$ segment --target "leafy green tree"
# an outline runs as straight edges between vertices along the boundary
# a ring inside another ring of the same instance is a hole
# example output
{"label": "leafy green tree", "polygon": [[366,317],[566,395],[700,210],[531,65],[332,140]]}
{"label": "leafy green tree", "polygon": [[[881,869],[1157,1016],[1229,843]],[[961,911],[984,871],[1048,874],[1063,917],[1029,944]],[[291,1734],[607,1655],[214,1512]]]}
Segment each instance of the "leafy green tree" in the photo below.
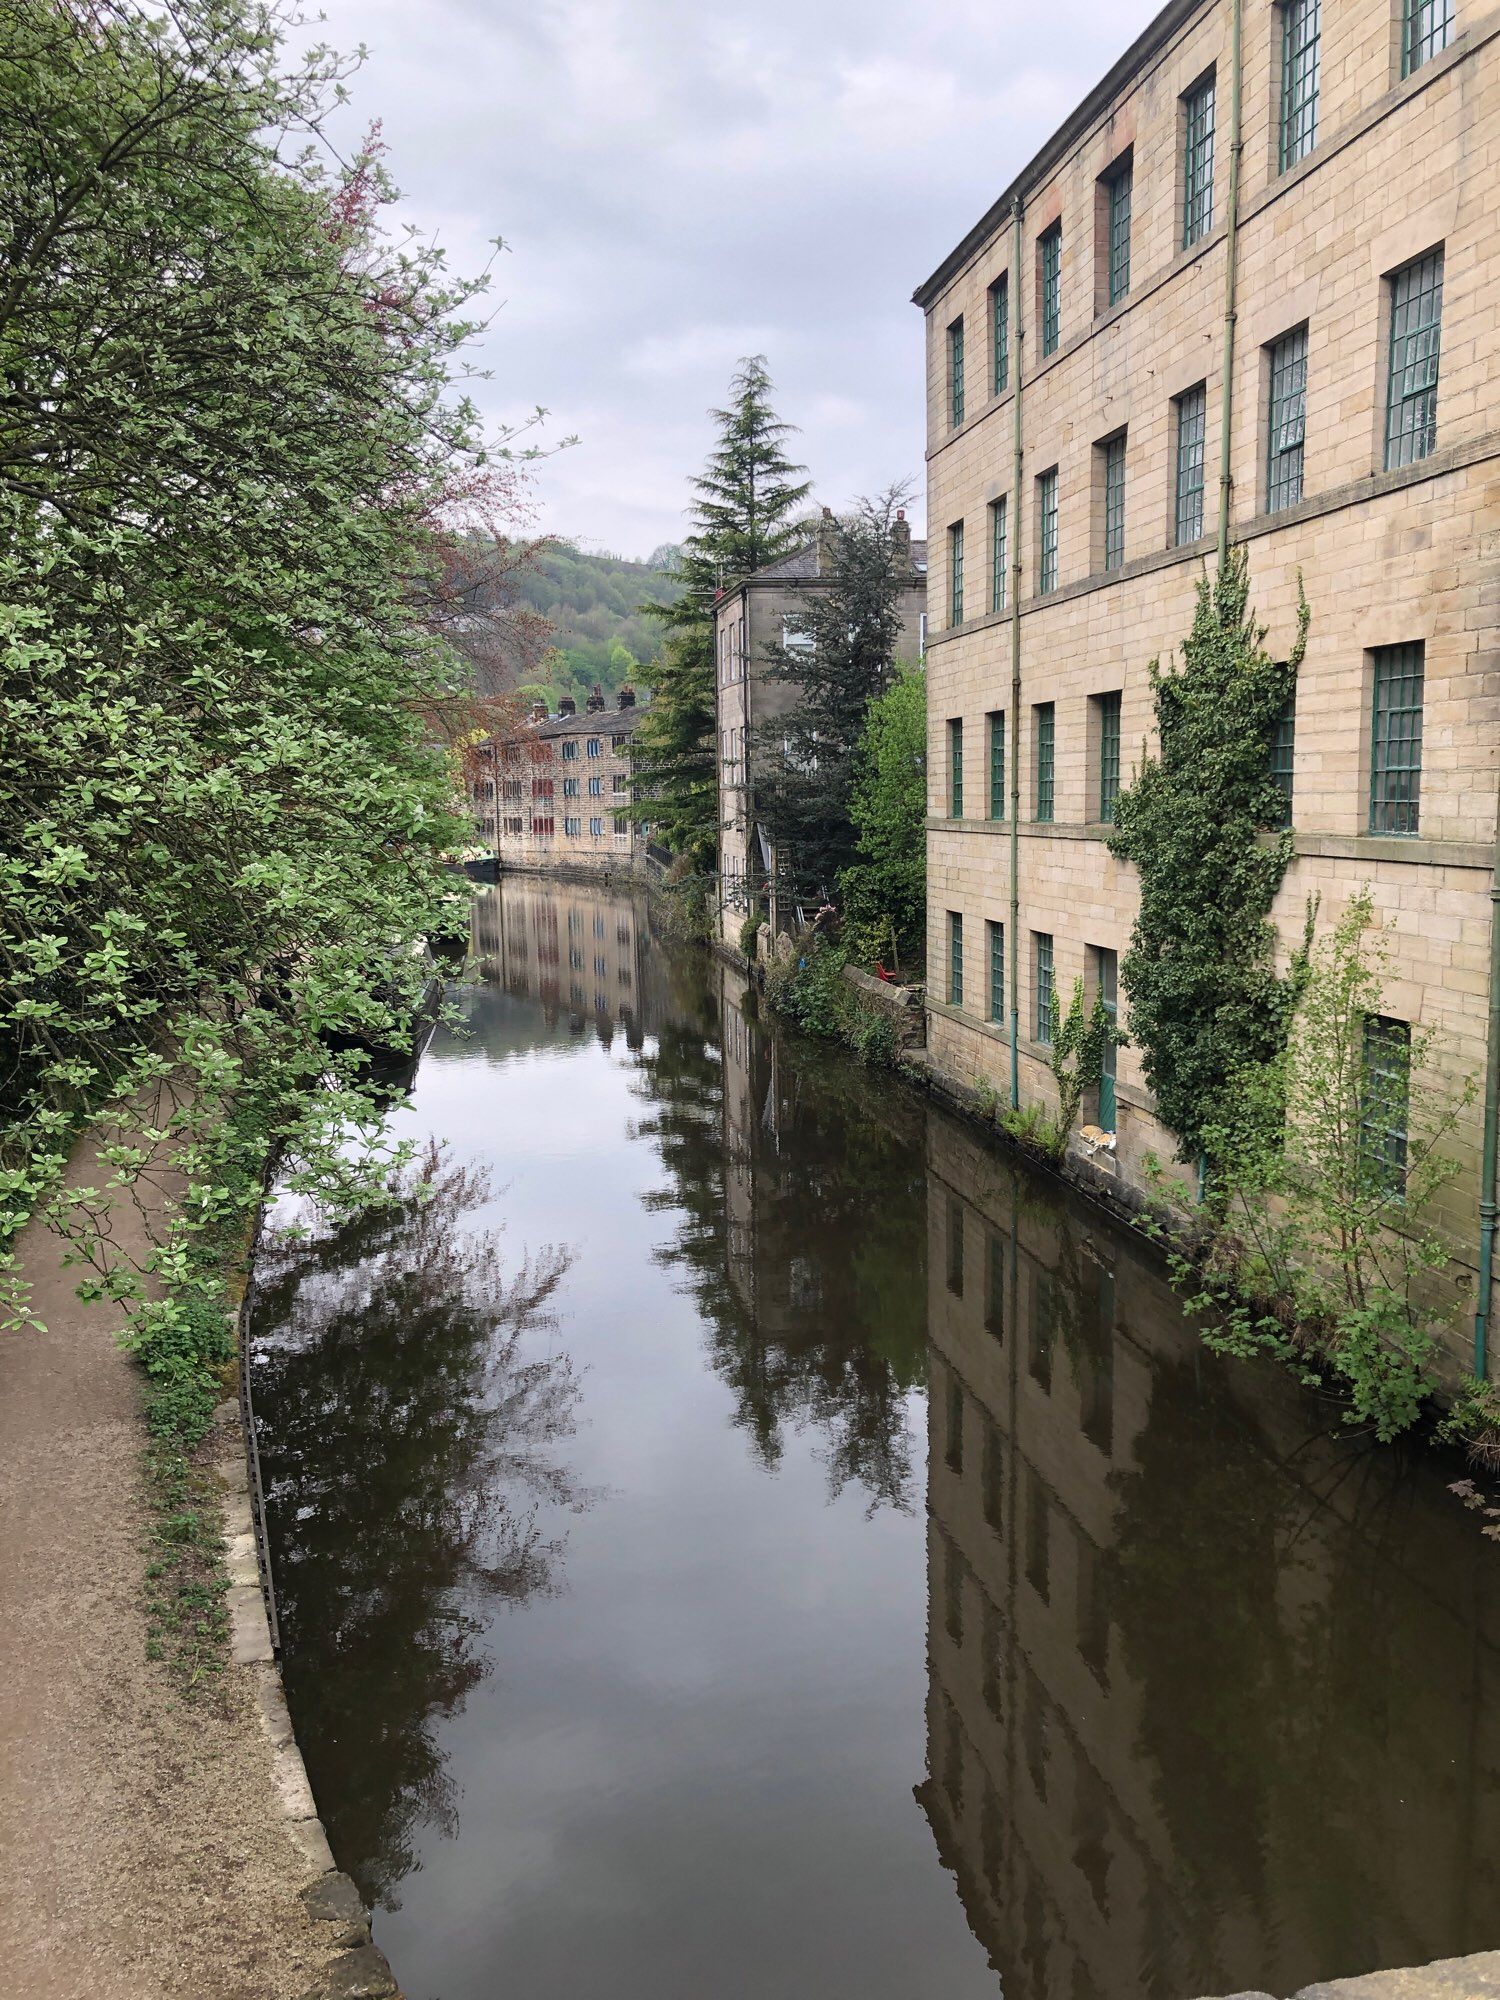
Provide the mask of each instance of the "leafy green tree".
{"label": "leafy green tree", "polygon": [[1283,660],[1265,651],[1265,631],[1248,611],[1249,575],[1245,551],[1237,549],[1214,579],[1202,578],[1180,670],[1149,667],[1161,750],[1146,757],[1117,801],[1110,850],[1136,866],[1141,901],[1120,975],[1130,1004],[1131,1028],[1159,1116],[1177,1139],[1180,1157],[1194,1161],[1207,1153],[1206,1133],[1226,1122],[1230,1081],[1248,1062],[1271,1060],[1283,1044],[1298,971],[1283,979],[1275,970],[1276,934],[1269,915],[1293,853],[1281,794],[1271,774],[1270,751],[1275,726],[1294,694],[1310,619],[1302,599],[1296,641]]}
{"label": "leafy green tree", "polygon": [[[347,171],[326,172],[315,136],[346,70],[323,49],[294,62],[282,44],[293,15],[249,0],[180,0],[159,16],[123,0],[21,0],[0,12],[0,87],[11,110],[0,144],[0,693],[0,1242],[49,1205],[112,1295],[141,1298],[142,1274],[117,1266],[100,1212],[117,1190],[172,1168],[183,1188],[152,1262],[166,1289],[135,1313],[148,1367],[188,1339],[183,1297],[205,1238],[256,1196],[268,1147],[295,1182],[353,1202],[373,1189],[381,1114],[368,1046],[402,1042],[427,975],[412,948],[444,915],[443,852],[465,838],[447,739],[470,718],[464,675],[444,639],[451,537],[507,506],[513,468],[487,454],[468,403],[450,392],[477,284],[449,279],[437,247],[389,237],[379,219],[391,196],[372,143]],[[59,1189],[74,1131],[91,1115],[111,1121],[110,1187]]]}
{"label": "leafy green tree", "polygon": [[800,896],[826,895],[857,858],[858,836],[852,814],[859,747],[871,708],[893,683],[902,618],[901,597],[909,582],[909,554],[897,525],[908,493],[895,485],[874,499],[861,499],[848,517],[832,524],[830,585],[808,596],[805,609],[790,621],[792,641],[769,650],[769,677],[798,689],[798,703],[789,715],[760,730],[751,754],[758,805],[773,835],[789,887]]}
{"label": "leafy green tree", "polygon": [[841,873],[840,885],[851,948],[859,959],[893,961],[893,969],[921,962],[926,918],[926,678],[920,670],[902,667],[889,687],[872,702],[856,751],[849,807],[858,858]]}
{"label": "leafy green tree", "polygon": [[714,866],[718,836],[716,700],[713,617],[718,595],[789,552],[800,539],[795,517],[810,488],[784,447],[793,427],[777,418],[770,404],[772,383],[764,356],[744,358],[732,379],[730,405],[712,412],[719,434],[702,474],[694,480],[693,530],[682,546],[675,573],[681,593],[669,603],[641,607],[665,629],[660,656],[645,673],[652,690],[651,708],[634,738],[635,816],[652,822],[665,843],[704,869]]}

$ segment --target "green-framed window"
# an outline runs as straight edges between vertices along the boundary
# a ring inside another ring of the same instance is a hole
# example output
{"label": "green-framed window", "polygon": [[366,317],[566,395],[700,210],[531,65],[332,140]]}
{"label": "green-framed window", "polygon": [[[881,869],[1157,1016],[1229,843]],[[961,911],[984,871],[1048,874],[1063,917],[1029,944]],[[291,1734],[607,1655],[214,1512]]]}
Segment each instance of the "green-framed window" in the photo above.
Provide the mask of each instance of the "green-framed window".
{"label": "green-framed window", "polygon": [[1448,46],[1454,23],[1454,0],[1404,0],[1402,52],[1402,76],[1409,76]]}
{"label": "green-framed window", "polygon": [[1361,1165],[1382,1193],[1398,1196],[1404,1187],[1408,1163],[1411,1032],[1409,1023],[1389,1017],[1369,1015],[1364,1022],[1359,1139]]}
{"label": "green-framed window", "polygon": [[1060,335],[1061,222],[1052,225],[1040,238],[1038,248],[1040,263],[1040,311],[1043,357],[1049,356],[1058,350]]}
{"label": "green-framed window", "polygon": [[1125,518],[1126,436],[1122,434],[1106,442],[1103,448],[1104,470],[1103,564],[1105,572],[1121,568],[1125,559]]}
{"label": "green-framed window", "polygon": [[1033,705],[1034,774],[1034,819],[1039,822],[1051,822],[1054,817],[1055,791],[1055,704],[1050,702]]}
{"label": "green-framed window", "polygon": [[1005,995],[1005,966],[1004,925],[998,921],[990,920],[986,924],[987,938],[989,1019],[991,1023],[1002,1023],[1006,1018]]}
{"label": "green-framed window", "polygon": [[1055,467],[1039,476],[1037,483],[1038,514],[1038,594],[1046,594],[1056,589],[1058,581],[1058,471]]}
{"label": "green-framed window", "polygon": [[1008,275],[1001,275],[988,288],[991,377],[991,393],[998,396],[1007,388],[1009,373],[1009,298]]}
{"label": "green-framed window", "polygon": [[1132,192],[1133,188],[1133,161],[1129,155],[1110,177],[1107,184],[1107,253],[1106,292],[1107,304],[1112,307],[1128,296],[1130,286]]}
{"label": "green-framed window", "polygon": [[948,761],[949,773],[948,796],[948,817],[962,820],[964,812],[964,726],[961,718],[951,718],[948,722]]}
{"label": "green-framed window", "polygon": [[1416,835],[1419,830],[1425,664],[1425,650],[1421,641],[1376,649],[1373,654],[1370,817],[1369,831],[1377,834]]}
{"label": "green-framed window", "polygon": [[1215,76],[1211,73],[1183,98],[1183,199],[1182,248],[1189,248],[1212,231],[1214,210],[1214,151],[1216,104]]}
{"label": "green-framed window", "polygon": [[1098,738],[1098,817],[1101,822],[1113,822],[1120,786],[1121,744],[1121,693],[1113,691],[1095,697]]}
{"label": "green-framed window", "polygon": [[1282,0],[1282,79],[1279,136],[1279,170],[1284,172],[1308,155],[1316,146],[1319,87],[1320,29],[1320,0]]}
{"label": "green-framed window", "polygon": [[965,413],[965,345],[964,322],[962,316],[949,326],[947,333],[949,389],[949,409],[950,425],[955,428],[963,424]]}
{"label": "green-framed window", "polygon": [[1175,540],[1179,547],[1200,540],[1204,530],[1206,423],[1206,385],[1199,384],[1176,399]]}
{"label": "green-framed window", "polygon": [[1293,818],[1296,717],[1295,690],[1287,701],[1273,726],[1270,750],[1270,775],[1281,793],[1283,801],[1281,824],[1290,827]]}
{"label": "green-framed window", "polygon": [[1034,1038],[1039,1044],[1050,1045],[1053,1039],[1055,1006],[1054,991],[1054,942],[1052,934],[1033,932],[1035,1018],[1034,1023]]}
{"label": "green-framed window", "polygon": [[[1102,1049],[1099,1088],[1099,1126],[1110,1133],[1117,1129],[1117,1044],[1111,1035]],[[1094,953],[1095,974],[1098,997],[1111,1028],[1116,1025],[1118,1014],[1118,957],[1113,950],[1096,946]]]}
{"label": "green-framed window", "polygon": [[990,711],[987,716],[988,744],[988,817],[994,820],[1006,818],[1006,718],[1004,710]]}
{"label": "green-framed window", "polygon": [[949,526],[948,533],[949,574],[949,622],[951,626],[962,625],[964,613],[964,524],[960,522]]}
{"label": "green-framed window", "polygon": [[1385,461],[1387,469],[1413,464],[1435,451],[1444,267],[1444,252],[1440,247],[1394,274],[1390,282],[1390,313],[1391,319]]}
{"label": "green-framed window", "polygon": [[949,1005],[962,1008],[964,996],[963,916],[960,912],[949,911],[949,964],[948,993]]}
{"label": "green-framed window", "polygon": [[1274,512],[1296,504],[1303,498],[1308,332],[1305,326],[1290,332],[1270,347],[1266,495],[1267,511]]}
{"label": "green-framed window", "polygon": [[1003,612],[1008,606],[1008,497],[1003,497],[989,503],[990,601],[989,606],[990,612]]}

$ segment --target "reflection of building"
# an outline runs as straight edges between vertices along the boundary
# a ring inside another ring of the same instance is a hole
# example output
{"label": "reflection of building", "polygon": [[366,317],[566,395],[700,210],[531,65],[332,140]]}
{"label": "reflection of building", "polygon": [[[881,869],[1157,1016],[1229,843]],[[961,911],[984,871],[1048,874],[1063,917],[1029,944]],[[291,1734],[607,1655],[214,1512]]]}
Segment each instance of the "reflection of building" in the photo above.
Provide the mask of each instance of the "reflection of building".
{"label": "reflection of building", "polygon": [[1221,1367],[1205,1355],[1150,1260],[1093,1215],[1055,1206],[947,1120],[933,1119],[929,1133],[929,1774],[919,1796],[975,1931],[1003,1975],[1006,2000],[1163,2000],[1252,1988],[1288,1993],[1307,1981],[1493,1946],[1500,1827],[1500,1611],[1479,1589],[1487,1547],[1462,1533],[1430,1465],[1393,1492],[1390,1472],[1334,1438],[1283,1377]]}
{"label": "reflection of building", "polygon": [[540,712],[514,735],[479,745],[470,786],[473,806],[485,844],[495,852],[502,870],[574,872],[605,875],[640,873],[644,866],[646,833],[631,817],[630,740],[642,717],[632,689],[623,688],[612,711],[596,688],[580,716],[570,697],[561,703],[556,717]]}
{"label": "reflection of building", "polygon": [[653,948],[644,902],[581,883],[510,880],[477,899],[474,906],[474,949],[481,976],[519,998],[539,999],[550,1022],[563,1015],[591,1021],[607,1043],[617,1023],[633,1048],[641,1046],[643,989],[650,976]]}
{"label": "reflection of building", "polygon": [[[821,526],[805,546],[759,571],[717,600],[714,622],[718,714],[720,911],[723,938],[735,944],[750,907],[766,908],[761,885],[775,882],[775,850],[756,810],[751,763],[754,739],[797,706],[796,685],[769,678],[770,649],[781,646],[794,653],[801,642],[797,620],[811,596],[828,589],[836,523],[826,508]],[[902,597],[902,632],[896,653],[909,663],[921,659],[925,644],[926,544],[912,540],[904,515],[897,523],[896,549],[907,557],[909,581]],[[774,923],[780,917],[773,900],[769,910]]]}
{"label": "reflection of building", "polygon": [[[1117,789],[1155,727],[1148,670],[1189,632],[1198,580],[1215,561],[1220,493],[1228,494],[1230,539],[1248,550],[1255,610],[1282,656],[1295,636],[1300,579],[1312,610],[1310,640],[1295,696],[1264,746],[1296,848],[1273,915],[1289,950],[1317,893],[1326,926],[1364,883],[1397,935],[1382,1014],[1442,1029],[1456,1074],[1484,1071],[1497,762],[1495,717],[1500,349],[1493,277],[1500,181],[1487,152],[1500,128],[1500,12],[1492,0],[1282,0],[1243,7],[1242,91],[1234,75],[1230,0],[1168,5],[916,293],[926,315],[929,506],[934,600],[929,650],[929,967],[929,1043],[938,1061],[970,1080],[1010,1084],[1013,994],[1022,1098],[1051,1100],[1047,1014],[1079,978],[1109,996],[1138,905],[1135,873],[1105,847]],[[1117,1130],[1119,1172],[1140,1180],[1148,1153],[1169,1154],[1136,1049],[1127,1047],[1093,1117]],[[1448,1201],[1455,1256],[1472,1273],[1478,1232],[1474,1173]],[[1228,226],[1234,157],[1242,162],[1236,230]],[[1231,106],[1243,101],[1243,144],[1236,155]]]}

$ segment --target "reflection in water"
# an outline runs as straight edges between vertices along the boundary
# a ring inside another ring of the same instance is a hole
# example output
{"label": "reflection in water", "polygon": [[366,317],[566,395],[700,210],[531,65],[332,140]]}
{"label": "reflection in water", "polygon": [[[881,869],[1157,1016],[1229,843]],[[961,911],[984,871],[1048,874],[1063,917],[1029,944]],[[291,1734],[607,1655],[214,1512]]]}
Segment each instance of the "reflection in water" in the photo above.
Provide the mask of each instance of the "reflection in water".
{"label": "reflection in water", "polygon": [[1310,1980],[1493,1946],[1500,1834],[1500,1714],[1492,1567],[1457,1527],[1435,1466],[1352,1446],[1281,1375],[1222,1366],[1200,1353],[1151,1260],[1086,1211],[1052,1201],[954,1125],[930,1122],[929,1778],[918,1793],[971,1922],[1012,2000],[1062,1993],[1155,2000],[1254,1987],[1287,1992]]}
{"label": "reflection in water", "polygon": [[[1500,1697],[1493,1551],[1445,1497],[1437,1460],[1364,1450],[1282,1375],[1219,1363],[1199,1349],[1146,1249],[903,1089],[819,1047],[770,1034],[738,974],[655,937],[642,902],[598,888],[509,881],[475,905],[476,974],[458,995],[466,1033],[437,1037],[406,1114],[476,1166],[428,1165],[436,1197],[306,1244],[277,1242],[261,1266],[258,1381],[293,1713],[337,1858],[383,1906],[382,1936],[414,1995],[487,2000],[498,1985],[612,2000],[800,2000],[854,1992],[873,2000],[1149,2000],[1271,1988],[1494,1945],[1500,1895]],[[504,1183],[498,1207],[520,1237],[566,1239],[573,1263],[538,1254],[504,1272],[479,1227],[485,1162]],[[565,1310],[568,1360],[542,1335]]]}
{"label": "reflection in water", "polygon": [[280,1210],[257,1258],[257,1406],[267,1439],[268,1506],[290,1694],[313,1787],[341,1864],[371,1901],[393,1909],[422,1824],[457,1833],[456,1795],[435,1738],[438,1718],[453,1715],[489,1668],[477,1645],[491,1606],[522,1603],[555,1587],[562,1542],[539,1526],[538,1505],[577,1506],[580,1500],[550,1449],[571,1434],[578,1385],[566,1355],[532,1353],[568,1259],[549,1247],[504,1270],[493,1234],[466,1232],[462,1218],[491,1197],[484,1172],[444,1161],[435,1147],[405,1180],[399,1204],[323,1233],[287,1234],[308,1216]]}
{"label": "reflection in water", "polygon": [[642,1058],[639,1095],[654,1108],[638,1128],[658,1146],[670,1182],[652,1201],[680,1219],[667,1259],[682,1268],[709,1335],[712,1365],[735,1392],[736,1419],[769,1469],[780,1461],[786,1428],[811,1424],[819,1433],[831,1493],[853,1483],[864,1489],[870,1506],[910,1507],[913,1487],[907,1400],[922,1380],[924,1352],[920,1275],[925,1252],[920,1107],[912,1100],[878,1101],[870,1079],[803,1046],[790,1048],[762,1034],[741,976],[715,966],[701,1012],[661,1024],[656,1047]]}

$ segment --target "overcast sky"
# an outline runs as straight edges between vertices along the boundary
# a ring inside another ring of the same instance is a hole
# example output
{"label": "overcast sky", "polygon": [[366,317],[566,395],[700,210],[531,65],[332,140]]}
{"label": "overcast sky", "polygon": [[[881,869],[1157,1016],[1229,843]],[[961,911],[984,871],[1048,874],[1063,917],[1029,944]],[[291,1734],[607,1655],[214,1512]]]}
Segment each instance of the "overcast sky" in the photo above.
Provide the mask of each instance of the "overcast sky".
{"label": "overcast sky", "polygon": [[479,401],[499,420],[545,405],[553,439],[576,433],[581,442],[539,467],[535,491],[540,527],[636,557],[684,533],[688,482],[710,443],[709,418],[739,355],[764,352],[820,500],[838,507],[903,477],[915,481],[922,518],[922,321],[909,296],[1156,11],[1160,0],[738,0],[383,0],[322,0],[327,40],[346,51],[364,42],[370,59],[354,83],[354,120],[380,117],[408,217],[444,241],[455,269],[473,270],[496,234],[510,246],[497,265]]}

